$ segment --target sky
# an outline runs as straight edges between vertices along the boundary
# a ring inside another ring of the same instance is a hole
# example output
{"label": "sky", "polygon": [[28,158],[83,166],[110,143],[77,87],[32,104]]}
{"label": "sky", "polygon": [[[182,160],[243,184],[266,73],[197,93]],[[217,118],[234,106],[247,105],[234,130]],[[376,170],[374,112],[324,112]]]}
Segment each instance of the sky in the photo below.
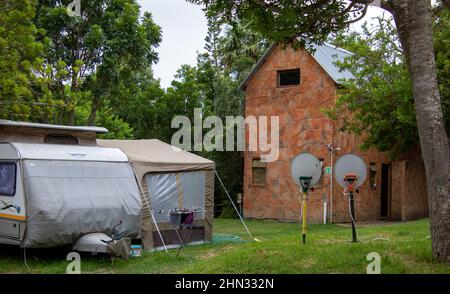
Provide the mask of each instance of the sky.
{"label": "sky", "polygon": [[[197,52],[204,52],[205,39],[207,32],[207,21],[200,6],[191,4],[183,0],[138,0],[142,11],[148,11],[152,13],[154,22],[162,27],[162,41],[160,45],[157,49],[159,56],[159,63],[153,66],[155,77],[160,79],[162,87],[166,88],[170,86],[176,72],[183,64],[196,65]],[[370,7],[367,16],[361,21],[351,25],[351,29],[358,30],[363,22],[381,13],[381,9]]]}
{"label": "sky", "polygon": [[152,13],[154,22],[162,27],[162,37],[163,41],[157,49],[159,56],[159,62],[153,67],[155,77],[160,79],[162,87],[167,88],[173,79],[176,72],[183,64],[196,65],[197,52],[202,52],[205,44],[205,39],[207,32],[207,22],[201,7],[189,3],[184,0],[138,0],[142,11],[148,11]]}

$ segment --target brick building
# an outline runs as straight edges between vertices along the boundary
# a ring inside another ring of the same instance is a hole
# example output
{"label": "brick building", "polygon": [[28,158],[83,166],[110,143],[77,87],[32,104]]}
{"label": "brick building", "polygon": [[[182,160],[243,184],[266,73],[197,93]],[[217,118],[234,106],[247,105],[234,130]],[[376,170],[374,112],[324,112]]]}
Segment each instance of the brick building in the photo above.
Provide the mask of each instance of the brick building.
{"label": "brick building", "polygon": [[375,150],[361,151],[358,147],[363,140],[358,136],[340,132],[335,123],[322,113],[321,109],[332,107],[336,100],[336,93],[341,79],[351,77],[351,73],[339,71],[335,64],[335,59],[342,59],[351,53],[328,44],[316,47],[313,56],[304,50],[296,50],[275,45],[271,46],[239,87],[246,93],[245,116],[279,116],[280,128],[280,148],[278,161],[266,163],[260,161],[261,152],[244,151],[244,172],[243,205],[245,218],[274,219],[284,221],[298,221],[300,214],[301,195],[290,175],[290,162],[298,154],[305,151],[311,153],[321,160],[323,167],[323,176],[309,197],[308,214],[308,222],[323,223],[325,205],[322,204],[327,201],[327,217],[329,222],[331,209],[334,222],[349,222],[348,200],[343,196],[341,187],[333,180],[333,188],[330,194],[330,176],[325,173],[325,168],[331,166],[330,153],[326,145],[331,143],[341,148],[334,156],[333,162],[341,155],[351,152],[361,156],[368,167],[367,178],[356,197],[356,221],[370,221],[382,219],[408,220],[423,217],[428,215],[424,168],[419,156],[410,155],[393,162],[384,154]]}

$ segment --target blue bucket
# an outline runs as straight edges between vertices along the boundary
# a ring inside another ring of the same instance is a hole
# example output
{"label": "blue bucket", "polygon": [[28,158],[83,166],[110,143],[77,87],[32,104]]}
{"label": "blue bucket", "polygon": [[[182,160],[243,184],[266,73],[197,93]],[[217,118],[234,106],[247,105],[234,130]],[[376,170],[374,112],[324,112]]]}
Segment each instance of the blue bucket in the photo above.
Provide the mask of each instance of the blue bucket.
{"label": "blue bucket", "polygon": [[130,254],[131,257],[140,257],[141,255],[142,249],[141,245],[131,245]]}

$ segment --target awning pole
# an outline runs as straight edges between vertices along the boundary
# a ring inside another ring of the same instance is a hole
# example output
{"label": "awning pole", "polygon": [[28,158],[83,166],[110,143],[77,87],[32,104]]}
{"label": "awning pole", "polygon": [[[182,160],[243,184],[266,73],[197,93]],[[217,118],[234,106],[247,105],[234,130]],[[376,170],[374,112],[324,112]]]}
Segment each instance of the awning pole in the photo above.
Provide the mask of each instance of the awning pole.
{"label": "awning pole", "polygon": [[235,210],[239,217],[250,238],[257,242],[261,242],[260,240],[253,237],[245,223],[242,217],[232,199],[223,183],[216,170],[214,170],[215,174],[219,180],[219,181],[230,201]]}
{"label": "awning pole", "polygon": [[168,251],[164,241],[158,225],[154,216],[153,211],[150,207],[151,216],[153,221],[153,223],[154,223],[160,238],[164,248],[165,252],[168,253]]}

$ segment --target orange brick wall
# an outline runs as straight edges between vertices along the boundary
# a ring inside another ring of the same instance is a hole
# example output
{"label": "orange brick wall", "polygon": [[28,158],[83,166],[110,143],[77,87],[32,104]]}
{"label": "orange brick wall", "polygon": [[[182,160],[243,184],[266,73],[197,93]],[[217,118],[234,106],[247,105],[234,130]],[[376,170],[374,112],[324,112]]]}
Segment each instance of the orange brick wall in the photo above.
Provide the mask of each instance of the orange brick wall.
{"label": "orange brick wall", "polygon": [[[289,48],[284,50],[277,47],[246,85],[246,116],[279,116],[280,126],[280,151],[278,160],[267,164],[267,184],[260,186],[252,184],[252,159],[260,156],[259,152],[244,152],[244,184],[243,191],[244,213],[245,217],[261,219],[275,219],[285,221],[299,221],[301,199],[299,188],[292,180],[290,174],[290,161],[298,154],[305,151],[314,154],[317,158],[324,159],[324,166],[330,166],[330,157],[325,144],[333,142],[342,149],[336,156],[351,152],[362,156],[368,167],[371,161],[377,164],[377,190],[369,190],[369,178],[361,189],[360,194],[356,195],[356,217],[357,221],[368,220],[376,220],[380,218],[381,170],[381,163],[390,163],[389,159],[384,154],[374,151],[362,152],[357,147],[361,142],[361,138],[338,132],[335,127],[333,122],[322,113],[321,109],[333,106],[335,102],[337,86],[320,65],[305,51],[295,51]],[[323,221],[323,199],[327,199],[329,209],[329,175],[323,175],[323,187],[309,194],[308,222],[319,223]],[[333,180],[333,221],[338,222],[349,222],[348,204],[347,199],[342,194],[342,190]],[[301,76],[301,81],[299,86],[277,88],[277,71],[300,68]]]}
{"label": "orange brick wall", "polygon": [[[393,198],[395,217],[404,221],[422,218],[428,216],[428,204],[426,194],[426,186],[425,169],[422,160],[405,160],[400,162],[394,162],[393,167],[394,171],[392,180],[393,184],[393,194],[396,198]],[[393,214],[392,208],[391,210],[391,214]]]}

